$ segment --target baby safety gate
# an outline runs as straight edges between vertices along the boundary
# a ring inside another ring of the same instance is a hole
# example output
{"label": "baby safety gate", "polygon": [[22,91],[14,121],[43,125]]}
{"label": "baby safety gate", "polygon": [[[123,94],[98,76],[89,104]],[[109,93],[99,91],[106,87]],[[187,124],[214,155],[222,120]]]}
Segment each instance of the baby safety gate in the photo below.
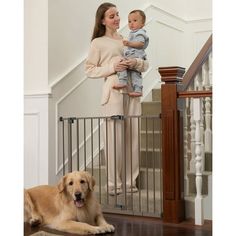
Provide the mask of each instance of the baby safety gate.
{"label": "baby safety gate", "polygon": [[[101,117],[60,117],[59,121],[58,150],[61,174],[65,174],[75,170],[85,170],[90,172],[96,180],[95,193],[102,206],[104,212],[160,217],[162,216],[162,161],[161,138],[161,122],[160,115],[156,116],[123,116]],[[118,162],[122,163],[122,169],[121,173],[122,185],[118,187],[117,178],[115,178],[113,190],[109,186],[109,182],[108,173],[112,173],[117,177]],[[126,182],[128,174],[132,174],[134,162],[138,165],[138,175],[135,183],[131,182],[129,187]],[[109,149],[112,144],[114,153],[110,153]],[[132,147],[134,138],[136,141],[136,146]],[[108,156],[112,154],[113,164],[109,164],[112,158]],[[129,142],[131,148],[127,150]],[[137,135],[126,135],[134,133]],[[112,123],[113,128],[109,128]],[[122,158],[121,162],[117,158]],[[137,129],[135,133],[133,129]]]}

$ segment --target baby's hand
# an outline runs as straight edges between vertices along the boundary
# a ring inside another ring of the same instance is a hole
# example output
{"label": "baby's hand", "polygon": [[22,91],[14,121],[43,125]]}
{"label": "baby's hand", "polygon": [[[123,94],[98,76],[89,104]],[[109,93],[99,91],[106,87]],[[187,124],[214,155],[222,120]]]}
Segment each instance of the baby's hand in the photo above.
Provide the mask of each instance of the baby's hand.
{"label": "baby's hand", "polygon": [[129,46],[129,41],[126,39],[123,40],[123,45],[125,46]]}

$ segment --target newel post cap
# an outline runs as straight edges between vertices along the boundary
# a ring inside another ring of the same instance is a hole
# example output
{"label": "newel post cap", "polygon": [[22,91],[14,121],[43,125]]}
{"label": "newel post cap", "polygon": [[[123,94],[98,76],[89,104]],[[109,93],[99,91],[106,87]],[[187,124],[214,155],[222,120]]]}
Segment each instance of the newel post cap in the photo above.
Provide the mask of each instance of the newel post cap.
{"label": "newel post cap", "polygon": [[184,73],[185,73],[185,68],[176,66],[174,67],[159,67],[158,70],[161,76],[161,80],[162,82],[171,83],[177,83],[182,81]]}

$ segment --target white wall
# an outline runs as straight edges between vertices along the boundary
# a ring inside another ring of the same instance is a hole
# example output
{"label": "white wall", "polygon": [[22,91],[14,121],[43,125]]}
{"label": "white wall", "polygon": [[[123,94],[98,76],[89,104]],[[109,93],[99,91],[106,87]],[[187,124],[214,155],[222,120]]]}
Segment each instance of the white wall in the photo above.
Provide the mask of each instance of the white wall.
{"label": "white wall", "polygon": [[48,0],[25,0],[24,5],[24,17],[25,15],[24,24],[24,78],[24,94],[37,94],[48,93]]}
{"label": "white wall", "polygon": [[170,13],[178,17],[183,17],[185,14],[185,8],[187,3],[185,2],[188,0],[176,0],[172,1],[160,0],[150,0],[149,2]]}
{"label": "white wall", "polygon": [[187,20],[195,20],[212,18],[212,0],[181,0],[186,2],[185,3],[183,8],[184,10],[183,15],[186,21]]}
{"label": "white wall", "polygon": [[168,11],[170,13],[175,15],[175,16],[183,18],[184,20],[203,19],[208,18],[212,18],[212,0],[175,0],[171,1],[161,0],[149,0],[149,2],[159,7],[164,10]]}

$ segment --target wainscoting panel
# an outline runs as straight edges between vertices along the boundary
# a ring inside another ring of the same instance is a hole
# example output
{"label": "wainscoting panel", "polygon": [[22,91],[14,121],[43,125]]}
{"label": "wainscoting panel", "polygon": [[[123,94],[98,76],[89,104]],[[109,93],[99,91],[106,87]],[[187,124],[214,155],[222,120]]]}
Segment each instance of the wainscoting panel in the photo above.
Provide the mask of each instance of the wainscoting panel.
{"label": "wainscoting panel", "polygon": [[39,134],[40,130],[39,123],[39,113],[35,112],[37,113],[26,113],[24,117],[24,170],[24,187],[27,188],[39,184],[39,177],[38,168],[40,163],[39,162]]}
{"label": "wainscoting panel", "polygon": [[48,173],[48,164],[49,160],[48,151],[48,101],[49,97],[46,93],[42,95],[25,95],[24,110],[25,108],[24,115],[24,187],[27,188],[42,184],[49,184]]}

